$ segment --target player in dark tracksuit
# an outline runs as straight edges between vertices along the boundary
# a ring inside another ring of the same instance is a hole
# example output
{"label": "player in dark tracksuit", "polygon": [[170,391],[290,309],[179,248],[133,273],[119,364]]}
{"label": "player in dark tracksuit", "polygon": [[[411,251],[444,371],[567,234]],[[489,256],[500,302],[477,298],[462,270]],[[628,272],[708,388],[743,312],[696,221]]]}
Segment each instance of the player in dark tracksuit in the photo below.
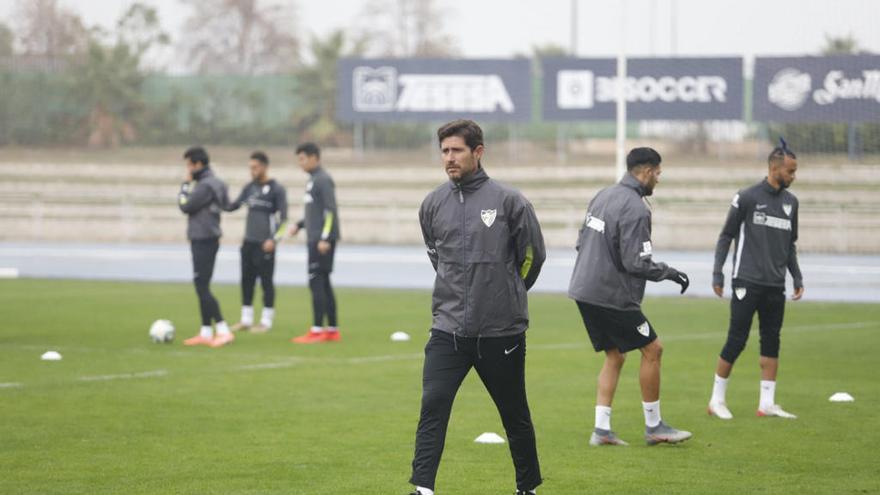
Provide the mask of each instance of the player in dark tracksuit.
{"label": "player in dark tracksuit", "polygon": [[[184,155],[184,161],[187,169],[186,178],[180,189],[178,196],[178,205],[181,211],[188,215],[187,235],[190,241],[194,271],[194,283],[199,300],[201,316],[201,328],[199,334],[184,341],[184,345],[206,345],[217,348],[235,340],[221,313],[219,304],[209,289],[222,231],[220,227],[220,213],[229,203],[226,184],[214,175],[209,166],[209,156],[202,147],[194,147],[187,150]],[[212,321],[216,328],[216,336],[212,332]]]}
{"label": "player in dark tracksuit", "polygon": [[[275,180],[268,177],[269,159],[265,153],[257,151],[250,155],[249,167],[253,181],[245,185],[237,199],[230,204],[227,210],[233,211],[246,204],[248,208],[244,240],[241,249],[241,279],[242,299],[241,320],[232,327],[233,330],[248,330],[258,333],[268,331],[273,326],[275,293],[273,278],[277,245],[286,233],[288,208],[285,188]],[[259,278],[263,289],[263,307],[260,323],[254,326],[253,298],[257,278]]]}
{"label": "player in dark tracksuit", "polygon": [[542,482],[534,433],[525,388],[526,330],[529,324],[527,290],[535,283],[545,258],[544,242],[533,207],[520,192],[489,178],[480,164],[483,147],[482,130],[473,121],[454,121],[440,128],[438,134],[444,167],[450,180],[427,195],[420,208],[419,218],[430,260],[436,272],[432,306],[433,320],[424,360],[421,409],[410,482],[417,486],[414,494],[432,495],[453,401],[462,381],[474,367],[499,411],[507,436],[514,465],[518,495],[530,493]]}
{"label": "player in dark tracksuit", "polygon": [[626,353],[637,348],[641,353],[640,382],[645,420],[645,439],[648,444],[681,442],[691,437],[690,432],[675,429],[663,422],[660,413],[660,370],[662,349],[653,326],[640,310],[647,279],[655,282],[669,280],[679,284],[683,294],[690,282],[686,274],[652,259],[651,225],[652,215],[645,197],[652,194],[661,173],[661,156],[652,148],[634,148],[627,156],[627,172],[618,184],[601,190],[590,202],[585,221],[580,230],[576,248],[578,252],[569,287],[569,297],[575,300],[595,350],[605,352],[605,361],[598,380],[595,428],[590,439],[590,445],[627,445],[611,431],[611,407]]}
{"label": "player in dark tracksuit", "polygon": [[335,185],[331,177],[321,165],[319,147],[313,143],[305,143],[297,147],[297,156],[300,167],[310,175],[304,195],[305,211],[304,218],[298,222],[292,231],[294,235],[304,228],[307,235],[309,285],[312,297],[313,321],[311,328],[305,334],[292,339],[293,343],[302,344],[342,340],[338,327],[336,301],[329,276],[332,272],[336,245],[340,237],[340,225],[335,193]]}
{"label": "player in dark tracksuit", "polygon": [[800,300],[804,291],[803,281],[797,257],[796,243],[798,236],[798,199],[787,189],[795,179],[798,159],[781,138],[780,145],[771,152],[768,158],[768,175],[764,180],[737,193],[733,200],[724,226],[717,242],[713,275],[713,289],[720,298],[723,294],[724,279],[722,268],[727,257],[731,243],[735,241],[733,261],[731,311],[727,340],[721,352],[716,370],[712,395],[709,405],[709,413],[723,419],[733,419],[726,403],[726,386],[734,363],[746,344],[754,314],[758,313],[760,334],[760,364],[762,376],[758,411],[758,416],[772,416],[794,419],[794,415],[785,411],[774,402],[781,330],[784,315],[786,270],[792,274],[794,290],[792,300]]}

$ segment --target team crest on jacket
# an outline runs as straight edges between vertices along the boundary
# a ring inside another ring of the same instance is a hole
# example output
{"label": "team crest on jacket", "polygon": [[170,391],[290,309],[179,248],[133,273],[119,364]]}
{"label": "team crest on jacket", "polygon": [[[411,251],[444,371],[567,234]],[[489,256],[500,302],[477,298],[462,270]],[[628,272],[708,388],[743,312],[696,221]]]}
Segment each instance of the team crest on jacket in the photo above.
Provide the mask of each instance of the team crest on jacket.
{"label": "team crest on jacket", "polygon": [[787,216],[790,216],[792,209],[792,204],[783,204],[783,210]]}
{"label": "team crest on jacket", "polygon": [[496,219],[497,209],[492,209],[490,210],[481,210],[481,219],[487,227],[491,227]]}
{"label": "team crest on jacket", "polygon": [[734,292],[736,296],[739,300],[743,300],[746,295],[747,291],[747,289],[743,287],[739,287],[741,288],[736,288]]}
{"label": "team crest on jacket", "polygon": [[645,322],[637,326],[637,331],[642,335],[646,337],[648,337],[650,332],[650,328],[649,324],[646,320]]}
{"label": "team crest on jacket", "polygon": [[262,194],[265,195],[269,193],[270,189],[270,185],[268,184],[267,184],[263,186],[262,190]]}

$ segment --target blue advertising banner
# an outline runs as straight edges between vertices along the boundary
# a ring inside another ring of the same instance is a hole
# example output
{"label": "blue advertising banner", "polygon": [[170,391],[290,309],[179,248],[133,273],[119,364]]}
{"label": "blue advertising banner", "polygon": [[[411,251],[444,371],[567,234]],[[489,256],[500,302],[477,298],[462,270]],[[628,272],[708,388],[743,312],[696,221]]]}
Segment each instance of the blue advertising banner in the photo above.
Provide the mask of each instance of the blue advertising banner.
{"label": "blue advertising banner", "polygon": [[501,121],[527,121],[531,119],[531,82],[530,61],[525,59],[509,60],[393,59],[343,59],[338,62],[337,88],[337,118],[347,122],[370,121],[439,121],[460,118]]}
{"label": "blue advertising banner", "polygon": [[[624,85],[627,104],[627,120],[737,120],[743,117],[743,92],[742,57],[723,58],[636,58],[627,60],[627,77]],[[541,61],[544,78],[542,102],[544,120],[612,120],[616,117],[617,65],[615,59],[548,58]]]}
{"label": "blue advertising banner", "polygon": [[880,55],[852,55],[821,57],[757,58],[755,63],[753,119],[760,121],[782,122],[880,122]]}

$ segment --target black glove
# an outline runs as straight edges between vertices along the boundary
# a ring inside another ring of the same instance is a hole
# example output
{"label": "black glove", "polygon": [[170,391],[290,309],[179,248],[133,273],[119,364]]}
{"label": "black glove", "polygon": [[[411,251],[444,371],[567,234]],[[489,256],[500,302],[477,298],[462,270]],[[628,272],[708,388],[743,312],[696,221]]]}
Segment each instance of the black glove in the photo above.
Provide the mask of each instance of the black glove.
{"label": "black glove", "polygon": [[669,279],[681,286],[681,294],[684,294],[688,287],[690,282],[688,276],[683,272],[677,271],[674,276]]}

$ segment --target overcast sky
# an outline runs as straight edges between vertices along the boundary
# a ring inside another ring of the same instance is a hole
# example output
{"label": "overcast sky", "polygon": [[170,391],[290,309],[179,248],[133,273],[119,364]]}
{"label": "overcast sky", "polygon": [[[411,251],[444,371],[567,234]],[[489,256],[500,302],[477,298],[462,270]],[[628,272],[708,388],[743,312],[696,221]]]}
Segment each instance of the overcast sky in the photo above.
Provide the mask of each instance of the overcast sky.
{"label": "overcast sky", "polygon": [[[825,35],[842,36],[852,34],[862,48],[880,54],[880,0],[578,0],[577,54],[583,56],[614,56],[621,43],[621,12],[626,4],[626,50],[631,55],[794,55],[816,54],[823,45]],[[458,43],[458,50],[463,56],[474,58],[504,57],[531,53],[531,46],[553,44],[569,47],[571,43],[571,0],[438,0],[446,30]],[[366,0],[299,0],[299,31],[320,36],[336,28],[347,28],[353,25]],[[134,0],[60,0],[62,4],[78,12],[88,24],[100,24],[109,27]],[[176,38],[180,36],[180,27],[188,12],[177,0],[140,0],[158,7],[162,21],[169,33]],[[0,17],[7,19],[16,0],[0,0]]]}

